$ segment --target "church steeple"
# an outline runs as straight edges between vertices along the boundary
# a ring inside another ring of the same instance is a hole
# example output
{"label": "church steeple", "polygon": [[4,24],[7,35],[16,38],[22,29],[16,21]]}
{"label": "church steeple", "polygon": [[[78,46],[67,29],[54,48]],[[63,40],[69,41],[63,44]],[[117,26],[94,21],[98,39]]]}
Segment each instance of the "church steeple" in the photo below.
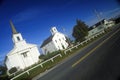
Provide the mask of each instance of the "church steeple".
{"label": "church steeple", "polygon": [[57,27],[52,27],[51,30],[50,30],[52,35],[53,35],[58,32],[56,28]]}
{"label": "church steeple", "polygon": [[15,28],[12,22],[12,20],[10,20],[10,25],[12,29],[12,32],[13,34],[17,34],[18,33]]}
{"label": "church steeple", "polygon": [[26,43],[25,40],[23,40],[21,33],[18,33],[15,28],[11,20],[10,21],[10,25],[12,29],[12,38],[13,42],[15,45],[16,46],[21,46],[21,45]]}

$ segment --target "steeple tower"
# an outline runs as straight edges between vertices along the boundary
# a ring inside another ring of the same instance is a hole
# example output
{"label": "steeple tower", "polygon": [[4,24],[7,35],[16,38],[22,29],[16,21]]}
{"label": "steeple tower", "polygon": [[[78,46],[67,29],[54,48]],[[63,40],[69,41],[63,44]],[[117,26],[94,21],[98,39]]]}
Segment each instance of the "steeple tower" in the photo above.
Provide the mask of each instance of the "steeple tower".
{"label": "steeple tower", "polygon": [[53,35],[58,32],[56,28],[57,27],[52,27],[51,30],[50,30],[52,35]]}
{"label": "steeple tower", "polygon": [[12,20],[10,20],[10,24],[12,29],[12,32],[13,34],[17,34],[18,33],[15,28],[12,22]]}
{"label": "steeple tower", "polygon": [[21,33],[18,33],[16,29],[15,28],[15,27],[10,19],[10,24],[12,31],[12,36],[13,44],[14,42],[15,46],[19,46],[23,44],[25,44],[25,40],[23,40]]}

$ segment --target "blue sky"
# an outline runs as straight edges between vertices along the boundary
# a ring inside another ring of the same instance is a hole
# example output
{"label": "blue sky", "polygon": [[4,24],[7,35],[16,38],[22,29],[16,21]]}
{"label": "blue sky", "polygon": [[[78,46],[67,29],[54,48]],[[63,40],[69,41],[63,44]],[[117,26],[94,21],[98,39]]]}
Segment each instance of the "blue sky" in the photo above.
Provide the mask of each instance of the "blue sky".
{"label": "blue sky", "polygon": [[71,36],[73,26],[76,24],[76,19],[80,19],[90,26],[97,22],[98,21],[94,12],[95,8],[100,14],[102,19],[103,18],[109,18],[119,14],[120,12],[120,8],[119,3],[115,0],[0,0],[0,61],[4,59],[5,55],[11,50],[13,49],[12,34],[11,28],[9,24],[9,21],[11,18],[18,32],[20,32],[23,36],[24,39],[29,43],[33,43],[38,45],[39,47],[43,41],[44,40],[49,36],[50,36],[50,29],[52,26],[56,26],[59,31],[63,33],[62,28],[66,29],[65,30],[65,34]]}

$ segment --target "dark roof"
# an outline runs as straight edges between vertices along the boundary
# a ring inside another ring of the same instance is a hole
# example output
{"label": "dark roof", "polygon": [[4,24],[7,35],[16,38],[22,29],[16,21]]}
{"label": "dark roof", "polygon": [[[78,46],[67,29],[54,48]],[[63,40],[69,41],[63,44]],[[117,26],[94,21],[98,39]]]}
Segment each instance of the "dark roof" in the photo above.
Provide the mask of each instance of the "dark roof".
{"label": "dark roof", "polygon": [[93,25],[96,26],[96,27],[100,25],[101,25],[101,22],[103,24],[105,19],[104,19],[100,21]]}
{"label": "dark roof", "polygon": [[100,25],[102,24],[100,23],[104,24],[104,20],[106,19],[104,19],[98,22],[92,26],[90,26],[90,28],[91,30],[94,26],[97,27]]}
{"label": "dark roof", "polygon": [[45,39],[41,46],[40,48],[44,46],[50,42],[51,42],[54,35],[49,36],[46,40]]}
{"label": "dark roof", "polygon": [[12,22],[12,20],[10,20],[10,24],[12,29],[12,32],[13,34],[17,34],[18,33],[15,28]]}
{"label": "dark roof", "polygon": [[93,29],[93,26],[92,26],[88,28],[89,31]]}

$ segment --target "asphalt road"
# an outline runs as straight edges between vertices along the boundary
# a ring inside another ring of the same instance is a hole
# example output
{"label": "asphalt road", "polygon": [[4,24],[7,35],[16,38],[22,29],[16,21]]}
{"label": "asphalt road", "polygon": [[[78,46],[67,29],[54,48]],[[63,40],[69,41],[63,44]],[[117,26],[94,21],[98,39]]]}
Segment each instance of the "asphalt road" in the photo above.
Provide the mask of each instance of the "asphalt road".
{"label": "asphalt road", "polygon": [[38,79],[39,80],[120,80],[120,28],[118,25],[118,27],[113,29],[110,33],[106,34],[105,36],[91,44],[85,48],[80,51],[76,54],[71,57],[63,62],[58,66],[54,69]]}

